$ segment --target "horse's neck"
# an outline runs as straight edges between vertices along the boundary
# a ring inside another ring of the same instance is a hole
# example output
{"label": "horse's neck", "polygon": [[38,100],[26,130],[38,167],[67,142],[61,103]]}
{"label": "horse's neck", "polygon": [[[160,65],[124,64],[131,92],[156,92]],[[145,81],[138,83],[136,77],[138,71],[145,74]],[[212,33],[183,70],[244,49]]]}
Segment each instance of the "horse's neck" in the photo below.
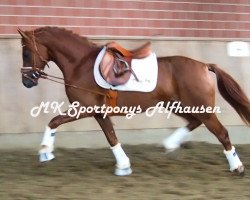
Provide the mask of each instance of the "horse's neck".
{"label": "horse's neck", "polygon": [[94,53],[98,51],[98,47],[91,46],[87,41],[85,42],[81,42],[80,43],[78,39],[71,38],[67,39],[68,37],[62,41],[61,42],[60,37],[54,36],[54,38],[52,37],[47,37],[45,38],[46,44],[45,46],[49,49],[51,55],[51,60],[56,63],[58,67],[59,67],[63,74],[65,79],[71,79],[71,76],[73,76],[73,73],[82,72],[90,70],[93,66],[89,65],[84,65],[84,62],[87,62],[87,60],[92,59]]}

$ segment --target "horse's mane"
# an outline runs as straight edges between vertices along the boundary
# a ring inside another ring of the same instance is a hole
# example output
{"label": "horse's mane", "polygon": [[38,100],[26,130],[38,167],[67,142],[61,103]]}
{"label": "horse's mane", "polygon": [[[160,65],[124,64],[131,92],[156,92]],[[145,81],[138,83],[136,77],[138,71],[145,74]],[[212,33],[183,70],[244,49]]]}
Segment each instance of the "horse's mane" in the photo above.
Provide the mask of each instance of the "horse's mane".
{"label": "horse's mane", "polygon": [[81,36],[78,34],[73,32],[73,31],[63,28],[59,27],[55,27],[45,26],[46,27],[41,27],[34,30],[35,33],[39,34],[39,32],[43,32],[44,31],[56,34],[60,34],[64,33],[62,34],[73,37],[79,41],[86,43],[87,43],[91,46],[98,46],[95,43],[87,39],[89,38],[82,36]]}

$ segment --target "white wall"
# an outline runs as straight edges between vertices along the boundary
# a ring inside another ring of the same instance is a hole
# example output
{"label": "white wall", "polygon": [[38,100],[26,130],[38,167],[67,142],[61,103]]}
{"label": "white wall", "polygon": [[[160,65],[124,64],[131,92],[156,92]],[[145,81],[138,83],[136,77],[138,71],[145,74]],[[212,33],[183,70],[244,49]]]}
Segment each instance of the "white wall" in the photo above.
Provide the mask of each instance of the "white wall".
{"label": "white wall", "polygon": [[[55,114],[42,114],[36,118],[31,117],[30,112],[31,108],[35,106],[40,105],[41,101],[56,101],[60,102],[64,101],[67,105],[67,99],[64,90],[64,86],[44,80],[39,81],[39,86],[29,89],[25,88],[21,82],[20,66],[22,66],[21,49],[20,39],[0,39],[0,96],[1,94],[0,103],[1,107],[0,122],[0,133],[21,133],[42,132],[45,126]],[[152,41],[152,47],[158,56],[183,55],[205,62],[216,63],[222,68],[234,77],[237,82],[241,85],[249,97],[250,95],[250,86],[249,82],[250,72],[250,57],[241,58],[227,57],[226,42],[212,41]],[[137,116],[131,120],[124,120],[124,117],[114,117],[113,120],[116,129],[135,129],[158,128],[167,128],[178,127],[185,124],[180,118],[172,117],[166,120],[166,116],[155,116],[149,119],[143,115]],[[217,94],[217,105],[221,107],[222,113],[218,115],[224,125],[231,126],[243,126],[242,122],[234,110]],[[77,122],[67,124],[60,127],[58,131],[75,131],[98,130],[100,129],[97,123],[92,119],[84,119]],[[144,42],[139,40],[120,40],[119,42],[128,48],[132,48]],[[55,65],[51,65],[54,66],[46,70],[51,74],[62,75]],[[103,40],[96,40],[97,43],[103,44],[108,41]],[[211,73],[213,77],[215,76]]]}

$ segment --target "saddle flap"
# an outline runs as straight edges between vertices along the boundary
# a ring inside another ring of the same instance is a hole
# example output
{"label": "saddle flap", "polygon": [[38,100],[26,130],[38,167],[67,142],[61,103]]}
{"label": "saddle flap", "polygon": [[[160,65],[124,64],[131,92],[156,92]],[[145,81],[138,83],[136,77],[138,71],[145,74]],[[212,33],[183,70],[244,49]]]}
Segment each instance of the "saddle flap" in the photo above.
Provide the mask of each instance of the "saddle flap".
{"label": "saddle flap", "polygon": [[106,81],[110,84],[115,86],[116,85],[121,85],[126,83],[129,79],[131,75],[130,70],[127,68],[129,67],[121,58],[120,60],[116,58],[115,57],[110,51],[106,51],[100,64],[100,70],[101,74]]}
{"label": "saddle flap", "polygon": [[114,62],[114,57],[111,55],[113,54],[111,54],[106,51],[100,64],[100,71],[101,73],[105,79],[108,77],[109,72],[113,66]]}

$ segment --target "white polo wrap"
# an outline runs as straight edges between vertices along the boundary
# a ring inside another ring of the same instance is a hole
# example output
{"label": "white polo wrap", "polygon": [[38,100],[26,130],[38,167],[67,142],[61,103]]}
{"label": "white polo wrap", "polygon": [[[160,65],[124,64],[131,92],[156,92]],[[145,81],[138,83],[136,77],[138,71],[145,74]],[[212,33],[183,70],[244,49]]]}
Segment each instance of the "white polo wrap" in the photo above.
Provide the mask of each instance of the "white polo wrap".
{"label": "white polo wrap", "polygon": [[235,147],[233,146],[232,145],[232,149],[228,151],[224,150],[224,153],[228,161],[230,167],[230,171],[235,171],[233,170],[238,169],[238,167],[243,165],[238,156],[235,150]]}

